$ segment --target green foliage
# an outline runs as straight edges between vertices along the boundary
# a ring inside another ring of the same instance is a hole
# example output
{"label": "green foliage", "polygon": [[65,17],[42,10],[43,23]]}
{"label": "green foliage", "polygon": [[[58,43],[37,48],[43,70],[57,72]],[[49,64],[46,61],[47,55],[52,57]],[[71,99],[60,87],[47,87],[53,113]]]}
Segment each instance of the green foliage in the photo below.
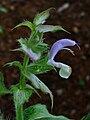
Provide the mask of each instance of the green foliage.
{"label": "green foliage", "polygon": [[0,120],[4,120],[4,119],[2,115],[0,115]]}
{"label": "green foliage", "polygon": [[20,67],[18,68],[22,69],[22,66],[20,62],[18,61],[15,61],[7,63],[3,66],[11,66],[9,67],[13,66]]}
{"label": "green foliage", "polygon": [[48,56],[46,56],[44,57],[43,58],[39,60],[34,62],[27,66],[27,72],[29,72],[35,74],[39,74],[46,73],[46,72],[51,70],[55,68],[53,67],[52,66],[47,64],[48,58],[49,60]]}
{"label": "green foliage", "polygon": [[27,79],[31,81],[32,85],[37,89],[39,89],[46,94],[49,94],[51,99],[52,104],[51,109],[53,108],[53,97],[52,93],[46,85],[41,81],[40,81],[38,77],[33,74],[31,74],[23,73]]}
{"label": "green foliage", "polygon": [[14,27],[15,28],[23,26],[25,26],[32,30],[33,30],[33,24],[29,21],[25,21],[21,23]]}
{"label": "green foliage", "polygon": [[[51,108],[53,108],[53,97],[52,93],[49,89],[35,74],[40,74],[45,73],[56,68],[48,64],[47,63],[49,59],[49,48],[48,44],[44,43],[44,33],[49,32],[54,32],[60,30],[62,30],[69,33],[69,32],[64,29],[60,26],[47,25],[43,25],[45,21],[46,21],[50,14],[50,10],[54,8],[50,8],[40,13],[34,18],[33,23],[29,21],[25,21],[19,24],[15,27],[13,28],[17,28],[23,26],[27,27],[31,30],[31,34],[29,38],[20,38],[18,41],[20,45],[21,46],[13,51],[17,51],[18,50],[24,53],[24,59],[22,64],[18,61],[8,62],[10,63],[5,64],[5,66],[12,66],[19,67],[20,71],[20,78],[19,83],[15,84],[17,85],[12,85],[9,91],[6,87],[5,88],[3,75],[0,71],[0,95],[9,94],[7,93],[13,94],[13,98],[15,106],[16,118],[16,120],[71,120],[67,118],[61,115],[62,116],[55,116],[50,114],[47,110],[45,105],[41,105],[41,104],[34,105],[24,110],[24,114],[23,111],[23,105],[24,103],[29,101],[29,99],[34,92],[38,94],[37,90],[41,90],[44,93],[49,95],[51,99]],[[67,71],[64,70],[71,70],[67,68],[68,67],[64,65],[59,72],[60,75],[65,77],[69,76],[70,73],[67,74]],[[4,13],[6,12],[4,8],[0,9],[0,11],[4,12]],[[32,85],[30,85],[25,82],[29,82],[25,80],[29,80],[31,84]],[[2,26],[0,32],[1,34],[3,31]],[[86,120],[88,120],[87,118]]]}
{"label": "green foliage", "polygon": [[2,73],[0,71],[0,96],[7,94],[8,94],[11,92],[5,87],[4,82],[4,78]]}
{"label": "green foliage", "polygon": [[[0,7],[0,12],[5,13],[9,12],[8,11],[8,9],[3,7]],[[4,30],[2,26],[0,26],[0,34],[3,34],[4,32]]]}
{"label": "green foliage", "polygon": [[90,120],[90,114],[86,115],[80,120]]}
{"label": "green foliage", "polygon": [[53,32],[61,30],[69,33],[69,32],[64,29],[60,26],[47,25],[40,25],[36,27],[36,29],[37,31],[45,33],[46,32]]}
{"label": "green foliage", "polygon": [[0,7],[0,12],[7,13],[8,11],[8,9],[4,7]]}
{"label": "green foliage", "polygon": [[0,33],[1,35],[4,31],[4,30],[0,25]]}
{"label": "green foliage", "polygon": [[17,107],[18,107],[26,102],[28,102],[28,101],[30,97],[34,91],[33,87],[29,86],[27,86],[23,89],[20,89],[20,85],[18,83],[17,85],[11,86],[11,90],[14,96],[14,100]]}
{"label": "green foliage", "polygon": [[24,120],[71,120],[67,118],[61,115],[62,116],[55,116],[50,114],[47,110],[46,106],[41,104],[36,104],[38,105],[34,105],[24,110]]}
{"label": "green foliage", "polygon": [[37,15],[36,16],[34,19],[33,23],[36,25],[42,24],[49,16],[50,14],[50,10],[54,8],[49,8],[51,9],[48,9],[42,12]]}

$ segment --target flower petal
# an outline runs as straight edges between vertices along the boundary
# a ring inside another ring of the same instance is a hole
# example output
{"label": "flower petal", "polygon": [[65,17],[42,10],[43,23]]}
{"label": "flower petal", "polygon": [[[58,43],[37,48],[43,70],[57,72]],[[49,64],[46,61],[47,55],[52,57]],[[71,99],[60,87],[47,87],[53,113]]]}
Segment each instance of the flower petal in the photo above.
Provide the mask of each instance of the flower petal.
{"label": "flower petal", "polygon": [[72,72],[72,68],[69,66],[65,64],[61,63],[62,65],[61,69],[59,70],[59,74],[62,78],[66,78],[66,79],[70,77],[68,76],[70,76]]}
{"label": "flower petal", "polygon": [[71,67],[67,65],[60,62],[55,62],[54,60],[50,59],[47,64],[54,66],[58,68],[60,68],[59,74],[62,78],[66,78],[66,79],[71,75],[72,71]]}
{"label": "flower petal", "polygon": [[60,40],[59,40],[53,44],[52,48],[51,46],[50,55],[50,59],[54,59],[55,55],[59,52],[58,51],[65,47],[69,46],[73,46],[77,44],[75,41],[68,39],[62,39]]}

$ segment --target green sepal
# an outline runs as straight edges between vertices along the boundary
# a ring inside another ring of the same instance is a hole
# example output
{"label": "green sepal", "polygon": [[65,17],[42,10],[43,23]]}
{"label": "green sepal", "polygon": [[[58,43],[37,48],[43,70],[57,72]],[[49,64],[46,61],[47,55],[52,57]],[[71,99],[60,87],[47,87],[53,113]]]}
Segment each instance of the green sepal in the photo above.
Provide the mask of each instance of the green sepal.
{"label": "green sepal", "polygon": [[45,105],[39,104],[35,104],[37,105],[33,105],[24,110],[24,120],[70,120],[70,119],[64,116],[60,115],[61,116],[56,116],[49,113]]}
{"label": "green sepal", "polygon": [[27,73],[28,72],[24,73],[23,71],[23,74],[27,79],[31,81],[31,83],[36,89],[40,89],[43,93],[51,95],[50,96],[52,105],[51,103],[51,110],[53,107],[53,97],[52,93],[46,85],[41,81],[40,81],[38,77],[33,74]]}
{"label": "green sepal", "polygon": [[43,20],[44,21],[48,18],[50,14],[50,10],[54,8],[50,8],[36,15],[36,17],[34,19],[33,23],[36,25],[43,24]]}
{"label": "green sepal", "polygon": [[5,86],[4,83],[4,78],[2,73],[0,71],[0,96],[11,93]]}
{"label": "green sepal", "polygon": [[50,65],[47,64],[49,58],[47,57],[49,56],[45,56],[45,57],[35,62],[34,62],[27,66],[26,72],[27,71],[34,74],[40,74],[45,73],[53,69],[54,69],[54,67]]}
{"label": "green sepal", "polygon": [[90,114],[86,115],[80,120],[90,120]]}
{"label": "green sepal", "polygon": [[48,32],[53,32],[61,30],[66,32],[69,33],[69,32],[60,26],[47,25],[40,25],[36,27],[36,30],[43,33]]}
{"label": "green sepal", "polygon": [[32,30],[34,29],[34,28],[33,24],[29,21],[25,21],[17,25],[12,29],[14,29],[18,27],[25,26]]}
{"label": "green sepal", "polygon": [[34,91],[34,88],[32,86],[28,85],[26,85],[26,87],[22,89],[20,89],[20,84],[16,84],[18,85],[13,85],[11,86],[11,90],[13,94],[15,105],[16,106],[18,107],[19,106],[25,103],[26,102],[28,102],[29,98],[30,98]]}

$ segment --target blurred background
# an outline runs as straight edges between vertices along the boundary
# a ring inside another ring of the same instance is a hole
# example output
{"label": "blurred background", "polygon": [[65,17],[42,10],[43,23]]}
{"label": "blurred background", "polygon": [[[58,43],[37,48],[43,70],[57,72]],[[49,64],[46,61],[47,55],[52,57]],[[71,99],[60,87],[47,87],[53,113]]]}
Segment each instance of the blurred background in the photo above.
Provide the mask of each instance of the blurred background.
{"label": "blurred background", "polygon": [[[14,52],[9,51],[18,47],[17,39],[21,37],[28,37],[30,32],[29,28],[23,27],[19,28],[12,31],[12,28],[22,21],[27,20],[32,21],[36,14],[51,7],[53,7],[57,10],[51,11],[51,15],[49,19],[47,20],[47,24],[60,25],[71,33],[71,34],[66,33],[61,31],[54,33],[46,33],[45,36],[45,42],[51,45],[56,41],[62,38],[69,38],[74,40],[80,44],[81,50],[80,50],[76,47],[71,48],[75,51],[75,56],[72,56],[69,52],[65,51],[59,52],[56,57],[56,61],[60,61],[67,64],[71,66],[73,70],[72,74],[69,79],[66,80],[60,77],[59,78],[58,72],[56,73],[55,71],[51,71],[45,74],[39,75],[39,77],[50,89],[53,93],[54,97],[54,108],[52,112],[53,114],[57,115],[62,114],[70,118],[74,118],[76,120],[80,120],[81,117],[86,114],[90,112],[90,0],[0,0],[0,8],[4,7],[5,9],[4,10],[0,10],[0,71],[4,72],[5,80],[5,84],[8,89],[12,84],[16,84],[18,82],[19,76],[19,72],[18,68],[9,68],[3,67],[4,64],[11,61],[15,60],[19,60],[22,62],[23,58],[23,54],[22,53]],[[15,114],[14,106],[12,96],[10,95],[5,95],[7,96],[0,97],[0,112],[6,117],[4,118],[8,118],[12,119]],[[37,103],[43,103],[47,105],[49,111],[51,112],[50,109],[50,100],[49,96],[43,94],[43,93],[39,93],[43,96],[40,98],[35,94],[31,97],[30,102],[25,104],[24,108],[28,107],[30,105]]]}

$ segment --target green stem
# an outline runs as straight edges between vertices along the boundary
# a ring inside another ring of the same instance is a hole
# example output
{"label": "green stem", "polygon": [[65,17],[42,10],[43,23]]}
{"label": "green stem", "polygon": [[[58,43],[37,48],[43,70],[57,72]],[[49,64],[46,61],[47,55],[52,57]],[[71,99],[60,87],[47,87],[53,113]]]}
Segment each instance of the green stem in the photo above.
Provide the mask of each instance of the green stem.
{"label": "green stem", "polygon": [[[26,85],[25,77],[24,77],[22,73],[21,72],[20,79],[20,88],[23,89]],[[23,65],[23,72],[25,70],[26,66],[27,66],[29,61],[29,57],[26,55],[25,54]],[[31,35],[28,41],[28,45],[29,43],[29,41],[34,38],[34,37],[36,33],[35,31],[32,31]]]}
{"label": "green stem", "polygon": [[20,106],[16,106],[16,120],[24,120],[23,111],[23,105],[18,105]]}
{"label": "green stem", "polygon": [[[23,113],[23,104],[19,106],[15,105],[16,109],[16,120],[24,120]],[[26,84],[25,78],[23,74],[22,73],[21,71],[20,76],[20,89],[21,89],[25,88]],[[23,66],[23,72],[25,70],[27,66],[29,61],[29,58],[26,54],[24,57]],[[33,31],[31,34],[31,36],[28,41],[29,44],[30,39],[33,39],[35,34]]]}
{"label": "green stem", "polygon": [[[23,89],[26,85],[26,83],[24,75],[21,73],[20,80],[20,89]],[[23,65],[23,70],[25,70],[26,66],[27,66],[29,61],[29,57],[26,55],[25,54]]]}

